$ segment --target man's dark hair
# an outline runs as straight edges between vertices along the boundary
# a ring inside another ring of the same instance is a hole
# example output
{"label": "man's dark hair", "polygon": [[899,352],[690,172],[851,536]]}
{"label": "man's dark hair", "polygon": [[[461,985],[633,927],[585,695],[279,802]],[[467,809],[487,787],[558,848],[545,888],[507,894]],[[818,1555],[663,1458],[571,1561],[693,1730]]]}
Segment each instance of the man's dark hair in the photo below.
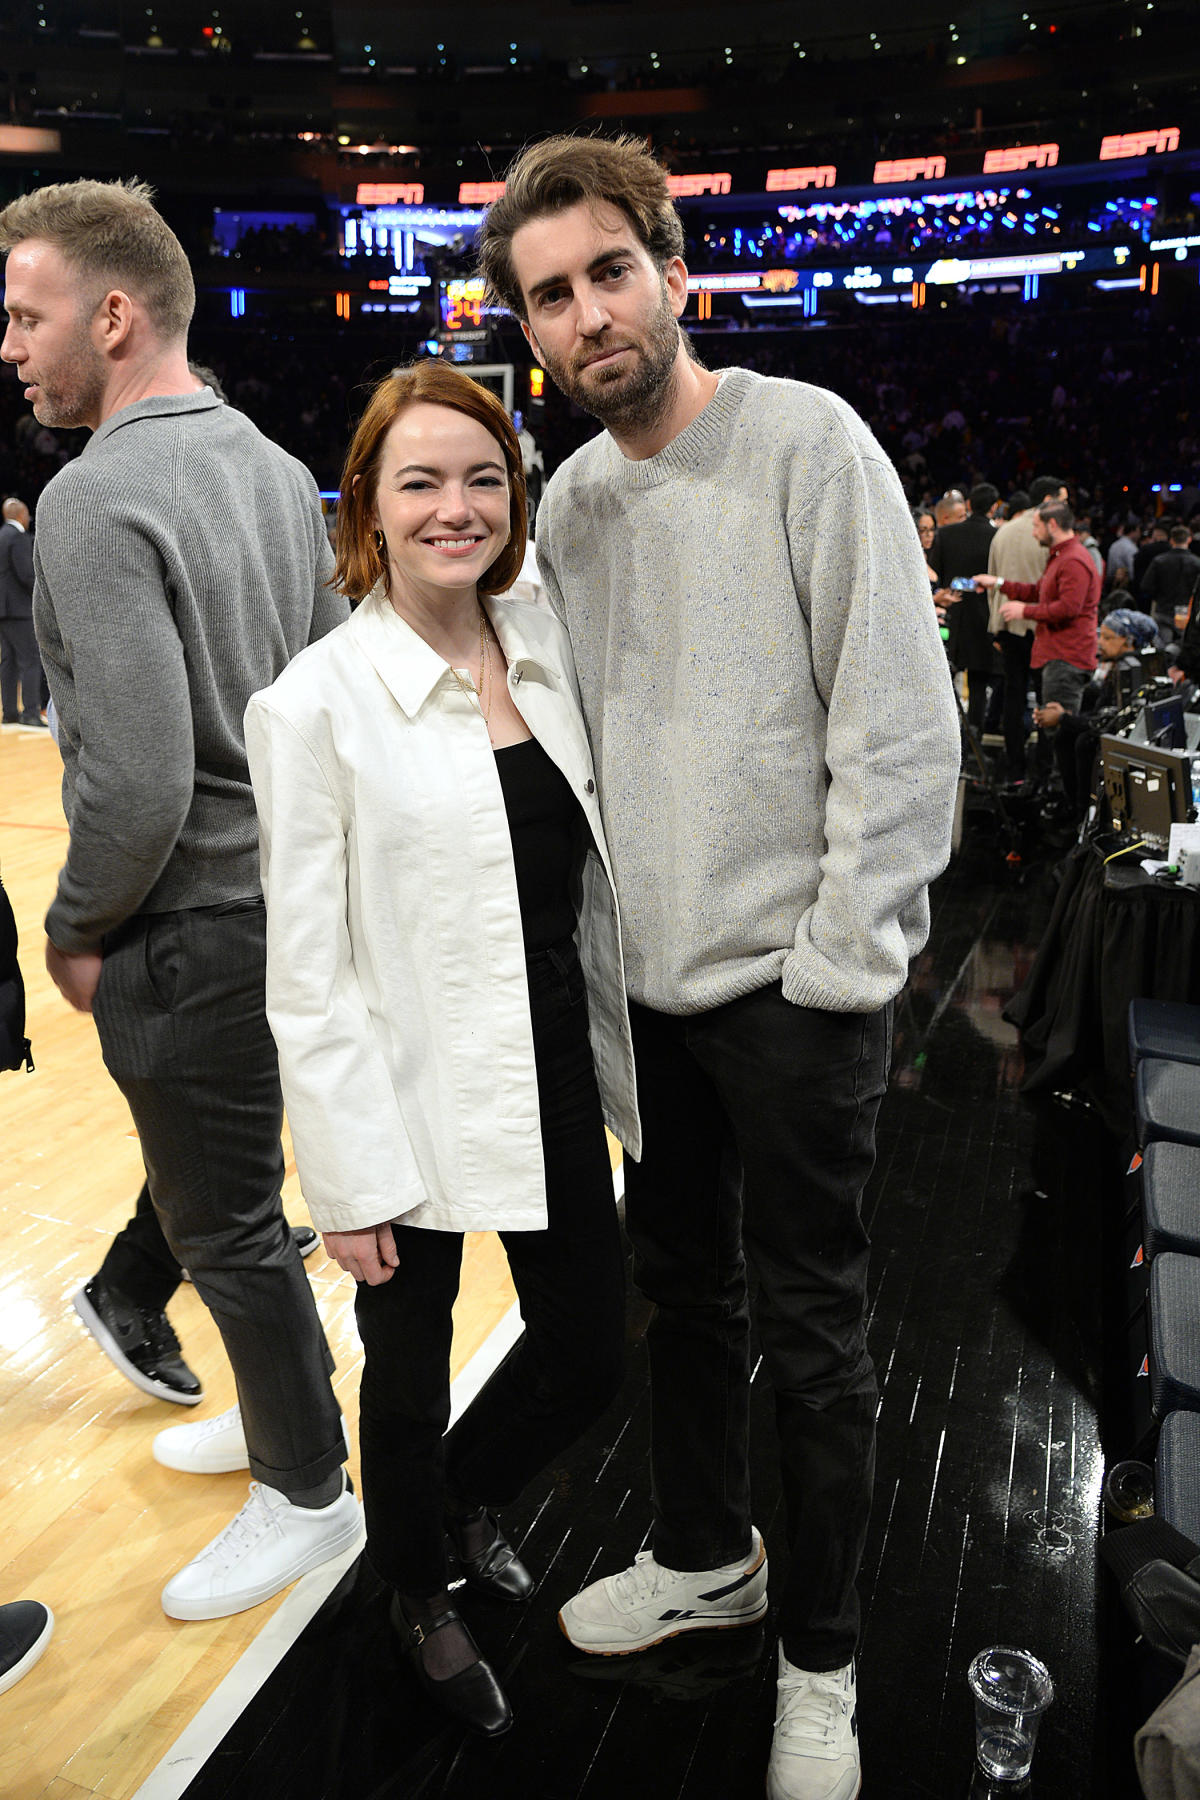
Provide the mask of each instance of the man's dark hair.
{"label": "man's dark hair", "polygon": [[1071,508],[1066,502],[1053,500],[1044,502],[1038,509],[1038,516],[1043,522],[1055,524],[1060,531],[1067,532],[1074,529],[1075,518]]}
{"label": "man's dark hair", "polygon": [[1184,547],[1191,541],[1191,532],[1187,525],[1180,524],[1173,527],[1169,534],[1169,542],[1173,545]]}
{"label": "man's dark hair", "polygon": [[1060,489],[1067,484],[1060,478],[1047,475],[1035,478],[1031,485],[1029,492],[1030,504],[1036,506],[1049,499],[1055,499]]}
{"label": "man's dark hair", "polygon": [[479,266],[491,296],[519,318],[525,318],[525,305],[512,263],[511,248],[514,233],[531,220],[562,212],[580,203],[613,205],[627,216],[643,248],[660,271],[684,251],[684,231],[667,186],[666,171],[647,148],[643,139],[629,134],[613,139],[561,134],[527,146],[508,170],[504,195],[490,207],[479,235]]}
{"label": "man's dark hair", "polygon": [[1007,516],[1011,518],[1018,513],[1028,510],[1031,504],[1031,498],[1028,492],[1024,490],[1017,490],[1010,494],[1006,506]]}
{"label": "man's dark hair", "polygon": [[994,485],[982,481],[971,488],[968,498],[971,514],[986,515],[999,499],[999,491]]}

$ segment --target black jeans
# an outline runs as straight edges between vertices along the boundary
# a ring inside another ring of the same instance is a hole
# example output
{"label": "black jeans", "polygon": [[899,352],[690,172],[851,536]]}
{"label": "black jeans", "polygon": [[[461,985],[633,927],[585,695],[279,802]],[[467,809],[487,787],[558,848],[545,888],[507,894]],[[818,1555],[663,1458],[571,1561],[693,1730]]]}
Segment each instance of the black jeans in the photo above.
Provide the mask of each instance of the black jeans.
{"label": "black jeans", "polygon": [[107,939],[94,1013],[106,1065],[128,1101],[139,1136],[150,1192],[171,1252],[189,1271],[219,1330],[235,1376],[253,1476],[289,1496],[320,1486],[345,1460],[340,1412],[328,1378],[332,1363],[311,1290],[282,1211],[282,1102],[276,1052],[265,1014],[265,911],[261,902],[133,917]]}
{"label": "black jeans", "polygon": [[648,1333],[653,1409],[654,1554],[673,1569],[711,1569],[743,1557],[752,1545],[748,1447],[750,1324],[747,1265],[756,1278],[755,1319],[775,1399],[791,1560],[779,1596],[780,1633],[789,1661],[811,1670],[843,1666],[855,1654],[860,1616],[855,1584],[866,1532],[873,1480],[877,1388],[865,1337],[868,1241],[860,1213],[861,1193],[873,1165],[875,1123],[891,1056],[891,1006],[869,1014],[835,1014],[791,1006],[778,983],[703,1014],[672,1017],[636,1006],[631,1011],[644,1145],[643,1160],[626,1168],[626,1225],[634,1247],[635,1282],[657,1308]]}
{"label": "black jeans", "polygon": [[449,1434],[451,1311],[459,1286],[462,1233],[396,1226],[400,1264],[388,1282],[356,1289],[356,1318],[365,1353],[361,1392],[360,1449],[369,1559],[383,1580],[410,1596],[431,1596],[448,1582],[443,1523],[446,1491],[467,1503],[501,1507],[515,1500],[529,1480],[583,1431],[613,1399],[621,1382],[624,1339],[624,1269],[612,1178],[588,1033],[586,992],[573,943],[527,959],[548,1206],[546,1231],[501,1231],[526,1331]]}

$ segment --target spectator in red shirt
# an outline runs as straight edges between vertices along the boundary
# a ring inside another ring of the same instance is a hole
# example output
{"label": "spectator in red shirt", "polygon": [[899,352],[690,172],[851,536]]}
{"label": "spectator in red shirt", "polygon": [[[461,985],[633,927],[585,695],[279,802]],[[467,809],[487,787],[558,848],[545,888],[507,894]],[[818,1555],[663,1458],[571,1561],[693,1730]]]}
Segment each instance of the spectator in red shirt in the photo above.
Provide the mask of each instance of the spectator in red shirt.
{"label": "spectator in red shirt", "polygon": [[1096,665],[1098,602],[1102,583],[1099,569],[1074,531],[1074,514],[1064,501],[1049,501],[1040,506],[1032,525],[1035,538],[1049,548],[1046,569],[1037,584],[984,575],[976,577],[978,586],[1002,588],[1000,612],[1005,622],[1022,618],[1034,619],[1037,627],[1031,658],[1035,689],[1043,706],[1056,701],[1066,712],[1077,712],[1086,682]]}

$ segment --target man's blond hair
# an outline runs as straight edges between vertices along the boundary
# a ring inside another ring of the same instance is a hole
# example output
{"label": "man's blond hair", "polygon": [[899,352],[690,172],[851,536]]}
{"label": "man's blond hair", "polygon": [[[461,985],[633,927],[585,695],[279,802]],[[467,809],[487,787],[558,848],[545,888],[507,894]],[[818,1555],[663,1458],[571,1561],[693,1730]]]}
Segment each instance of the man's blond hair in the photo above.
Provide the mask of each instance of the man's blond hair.
{"label": "man's blond hair", "polygon": [[104,182],[86,179],[41,187],[21,196],[0,210],[0,254],[6,255],[20,243],[34,239],[51,244],[96,289],[96,301],[112,287],[123,289],[144,305],[157,336],[169,342],[185,336],[195,307],[195,287],[189,262],[177,237],[152,203],[153,190],[139,180]]}

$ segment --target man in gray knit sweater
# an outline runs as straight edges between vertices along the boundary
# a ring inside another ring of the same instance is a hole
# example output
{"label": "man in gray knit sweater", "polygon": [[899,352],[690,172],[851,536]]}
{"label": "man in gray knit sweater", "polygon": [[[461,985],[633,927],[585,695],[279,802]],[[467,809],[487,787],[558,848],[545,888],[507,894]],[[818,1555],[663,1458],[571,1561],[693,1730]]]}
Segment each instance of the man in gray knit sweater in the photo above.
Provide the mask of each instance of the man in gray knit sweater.
{"label": "man in gray knit sweater", "polygon": [[216,1319],[236,1377],[242,1416],[160,1434],[155,1456],[177,1468],[249,1468],[258,1479],[235,1521],[165,1586],[162,1605],[177,1619],[215,1618],[245,1609],[362,1540],[361,1511],[343,1476],[345,1447],[324,1332],[280,1207],[282,1106],[275,1051],[264,1013],[265,935],[255,811],[241,725],[249,694],[271,683],[298,649],[338,624],[346,608],[325,586],[332,564],[312,476],[188,372],[186,336],[195,294],[186,255],[141,185],[82,181],[34,190],[0,210],[0,251],[6,253],[4,361],[15,365],[39,422],[92,428],[93,438],[42,494],[35,558],[35,625],[59,721],[70,847],[47,918],[47,967],[69,1003],[94,1015],[107,1066],[129,1101],[163,1231]]}
{"label": "man in gray knit sweater", "polygon": [[772,1800],[849,1800],[860,1788],[853,1662],[860,1616],[854,1587],[870,1510],[877,1390],[864,1332],[868,1243],[859,1212],[889,1060],[892,1002],[929,927],[927,885],[946,863],[960,751],[955,706],[918,543],[896,474],[852,409],[826,391],[733,368],[718,377],[692,359],[678,324],[688,296],[682,234],[661,169],[639,141],[566,137],[529,147],[483,227],[482,269],[558,386],[608,427],[553,475],[538,515],[538,555],[549,596],[571,631],[622,908],[645,1155],[626,1170],[626,1212],[639,1288],[657,1304],[649,1335],[653,1405],[651,1550],[626,1571],[597,1581],[561,1609],[563,1631],[584,1652],[621,1655],[685,1630],[752,1623],[767,1612],[765,1551],[751,1518],[748,1469],[749,1263],[757,1279],[756,1322],[776,1398],[790,1558],[779,1592],[779,1706],[768,1775]]}

